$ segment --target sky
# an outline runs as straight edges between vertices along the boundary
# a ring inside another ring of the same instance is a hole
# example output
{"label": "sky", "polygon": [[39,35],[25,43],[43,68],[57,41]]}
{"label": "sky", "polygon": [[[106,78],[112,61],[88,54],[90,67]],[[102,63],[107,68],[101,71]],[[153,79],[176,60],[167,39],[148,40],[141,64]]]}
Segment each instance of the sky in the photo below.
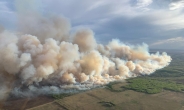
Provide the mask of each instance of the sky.
{"label": "sky", "polygon": [[55,14],[67,18],[70,22],[72,26],[72,31],[80,28],[89,28],[93,30],[98,43],[106,44],[113,39],[118,39],[122,42],[126,43],[135,44],[147,43],[150,48],[157,49],[183,49],[184,45],[184,0],[0,0],[0,27],[13,31],[17,30],[18,25],[17,21],[19,13],[25,13],[31,11],[39,13],[45,16]]}

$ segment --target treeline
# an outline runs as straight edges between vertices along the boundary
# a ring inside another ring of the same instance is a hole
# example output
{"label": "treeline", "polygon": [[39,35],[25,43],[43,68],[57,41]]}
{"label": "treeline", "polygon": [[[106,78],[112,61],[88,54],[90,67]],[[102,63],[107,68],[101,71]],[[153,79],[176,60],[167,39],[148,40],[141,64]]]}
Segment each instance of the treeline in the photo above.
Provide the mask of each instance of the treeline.
{"label": "treeline", "polygon": [[184,69],[183,71],[181,70],[175,70],[177,69],[173,70],[175,69],[170,70],[172,69],[166,69],[168,70],[164,69],[163,70],[159,70],[149,76],[152,77],[179,77],[184,76]]}

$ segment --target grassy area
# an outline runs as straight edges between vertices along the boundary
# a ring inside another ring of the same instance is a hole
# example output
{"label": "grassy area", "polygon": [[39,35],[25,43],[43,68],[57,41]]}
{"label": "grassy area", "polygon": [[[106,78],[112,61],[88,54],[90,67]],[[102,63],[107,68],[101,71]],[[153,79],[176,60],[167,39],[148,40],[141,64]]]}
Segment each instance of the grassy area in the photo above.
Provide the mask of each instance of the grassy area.
{"label": "grassy area", "polygon": [[126,89],[120,88],[122,89],[116,89],[112,86],[115,85],[116,85],[122,82],[112,82],[106,85],[106,89],[107,89],[113,92],[121,92],[125,90]]}
{"label": "grassy area", "polygon": [[[182,93],[178,93],[174,92],[166,91],[156,94],[143,94],[143,93],[130,90],[128,90],[121,92],[112,92],[104,88],[98,88],[100,89],[96,89],[89,91],[73,95],[72,96],[63,98],[64,99],[57,100],[52,103],[43,105],[36,108],[34,110],[61,110],[111,110],[182,110],[184,99],[183,100],[184,94]],[[120,84],[115,84],[114,85],[119,85],[121,88]],[[122,82],[123,86],[124,82]]]}
{"label": "grassy area", "polygon": [[180,84],[177,84],[176,82],[164,80],[163,81],[155,79],[146,78],[142,77],[144,78],[137,78],[126,80],[129,81],[127,82],[131,84],[124,86],[124,88],[134,90],[140,92],[148,93],[149,94],[153,94],[161,92],[163,89],[168,90],[179,92],[180,92],[184,91],[184,85]]}
{"label": "grassy area", "polygon": [[115,106],[115,104],[111,102],[101,101],[99,103],[106,107],[111,107]]}

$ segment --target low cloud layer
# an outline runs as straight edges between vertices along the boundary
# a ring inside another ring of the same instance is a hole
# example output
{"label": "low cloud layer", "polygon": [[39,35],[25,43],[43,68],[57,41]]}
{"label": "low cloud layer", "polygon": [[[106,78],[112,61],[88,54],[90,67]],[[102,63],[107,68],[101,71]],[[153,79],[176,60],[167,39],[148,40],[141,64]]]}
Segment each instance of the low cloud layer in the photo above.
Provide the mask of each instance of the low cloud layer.
{"label": "low cloud layer", "polygon": [[163,47],[166,48],[168,46],[172,45],[172,48],[169,49],[182,48],[183,48],[184,44],[184,38],[182,37],[175,37],[177,38],[172,38],[168,39],[160,40],[154,43],[153,43],[149,45],[155,48]]}

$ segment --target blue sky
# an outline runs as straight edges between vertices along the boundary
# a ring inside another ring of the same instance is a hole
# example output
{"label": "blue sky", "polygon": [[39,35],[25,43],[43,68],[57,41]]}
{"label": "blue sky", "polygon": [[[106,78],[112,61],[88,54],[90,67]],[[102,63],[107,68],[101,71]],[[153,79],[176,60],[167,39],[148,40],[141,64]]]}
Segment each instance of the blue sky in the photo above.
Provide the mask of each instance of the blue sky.
{"label": "blue sky", "polygon": [[55,14],[66,17],[70,21],[72,26],[72,30],[85,27],[90,28],[94,31],[97,42],[102,43],[106,43],[113,39],[120,39],[122,42],[134,44],[139,44],[143,42],[147,43],[151,48],[162,49],[183,49],[184,45],[184,0],[0,0],[0,25],[8,30],[15,30],[18,26],[17,20],[18,18],[18,13],[25,13],[28,11],[34,11],[43,15]]}

